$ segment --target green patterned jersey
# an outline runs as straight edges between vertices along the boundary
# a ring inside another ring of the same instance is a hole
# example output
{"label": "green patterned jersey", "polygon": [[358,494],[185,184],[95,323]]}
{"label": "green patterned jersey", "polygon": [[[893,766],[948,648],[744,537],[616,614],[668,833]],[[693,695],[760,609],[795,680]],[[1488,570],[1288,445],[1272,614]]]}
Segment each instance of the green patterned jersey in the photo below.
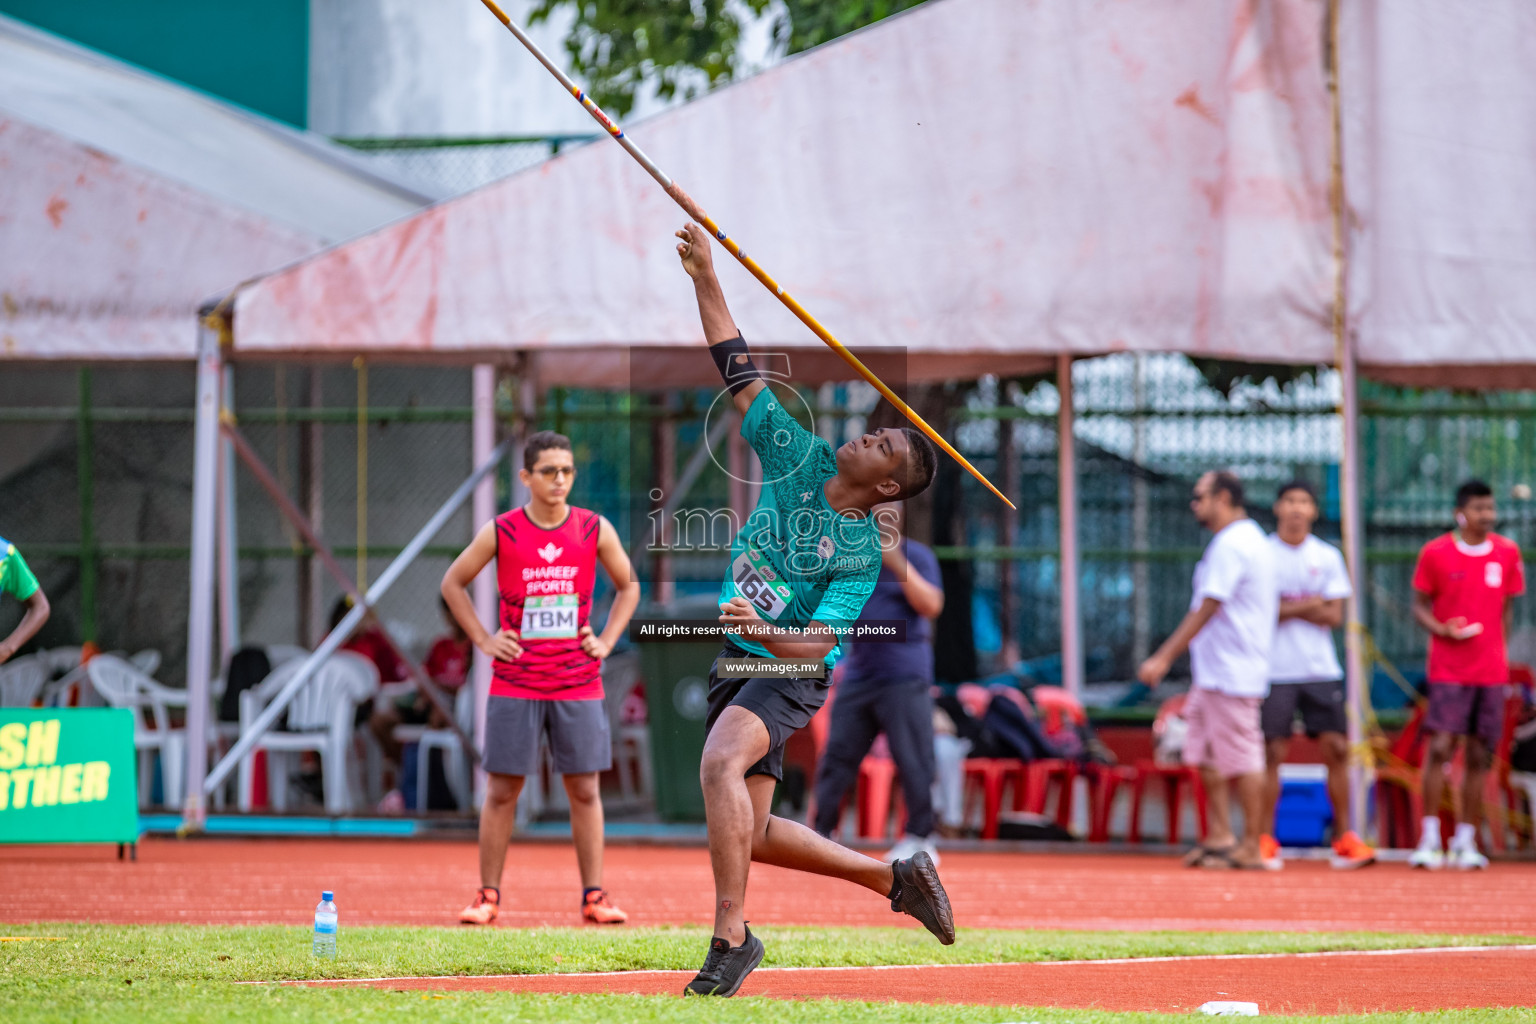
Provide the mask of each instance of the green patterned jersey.
{"label": "green patterned jersey", "polygon": [[39,583],[18,550],[4,538],[0,538],[0,592],[8,593],[20,601],[27,601],[39,589]]}
{"label": "green patterned jersey", "polygon": [[[804,428],[785,409],[767,386],[758,394],[742,420],[741,434],[758,454],[764,476],[759,502],[735,538],[720,598],[722,603],[740,595],[754,604],[761,619],[779,627],[806,628],[813,619],[841,632],[851,628],[874,589],[881,563],[878,525],[872,516],[847,516],[832,510],[822,488],[837,472],[835,453],[827,442]],[[754,655],[773,657],[759,644],[742,636],[732,641]],[[825,657],[830,670],[844,649],[841,640]]]}

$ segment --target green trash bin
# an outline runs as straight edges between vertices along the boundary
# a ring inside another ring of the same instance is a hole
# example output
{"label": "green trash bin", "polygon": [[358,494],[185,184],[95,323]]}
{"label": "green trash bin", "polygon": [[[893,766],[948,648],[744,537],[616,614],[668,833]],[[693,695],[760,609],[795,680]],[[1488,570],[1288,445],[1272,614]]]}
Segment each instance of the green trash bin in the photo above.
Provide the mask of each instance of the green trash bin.
{"label": "green trash bin", "polygon": [[[708,680],[713,662],[721,650],[720,642],[696,643],[669,641],[639,642],[642,675],[645,682],[656,805],[659,817],[666,822],[700,822],[706,817],[699,777],[699,768],[704,743]],[[720,613],[715,597],[683,599],[665,606],[651,605],[640,611],[636,619],[715,621]]]}

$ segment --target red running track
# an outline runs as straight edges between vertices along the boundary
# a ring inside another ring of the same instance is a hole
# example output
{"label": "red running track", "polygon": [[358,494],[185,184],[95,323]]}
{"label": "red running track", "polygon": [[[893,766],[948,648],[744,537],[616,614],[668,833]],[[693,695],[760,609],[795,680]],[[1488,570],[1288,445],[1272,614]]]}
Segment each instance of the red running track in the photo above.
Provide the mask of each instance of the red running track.
{"label": "red running track", "polygon": [[[1134,1011],[1189,1012],[1211,999],[1256,1002],[1264,1014],[1322,1014],[1527,1006],[1536,992],[1536,946],[1516,950],[1503,949],[1283,956],[1162,958],[1134,961],[758,970],[748,978],[738,995],[784,998],[827,998],[867,1001],[875,991],[883,1002],[976,1003]],[[687,972],[643,971],[604,974],[370,979],[321,983],[328,985],[361,985],[393,991],[410,990],[677,995],[692,976]]]}
{"label": "red running track", "polygon": [[[1500,863],[1484,873],[1415,872],[1396,864],[1338,873],[1319,862],[1293,862],[1280,872],[1205,872],[1181,868],[1173,858],[1102,854],[1062,855],[956,852],[945,855],[941,870],[960,928],[1035,928],[1097,930],[1346,931],[1536,934],[1536,863]],[[57,921],[307,924],[320,889],[334,889],[346,921],[369,924],[450,925],[477,885],[477,852],[473,843],[432,841],[151,839],[141,843],[138,863],[118,863],[110,846],[0,846],[0,922]],[[607,851],[606,884],[635,925],[709,924],[713,894],[706,849],[616,845]],[[766,925],[900,925],[911,921],[894,915],[880,896],[847,884],[764,866],[754,866],[748,904],[753,920]],[[578,882],[572,850],[565,844],[530,843],[511,847],[504,884],[503,927],[577,925]]]}

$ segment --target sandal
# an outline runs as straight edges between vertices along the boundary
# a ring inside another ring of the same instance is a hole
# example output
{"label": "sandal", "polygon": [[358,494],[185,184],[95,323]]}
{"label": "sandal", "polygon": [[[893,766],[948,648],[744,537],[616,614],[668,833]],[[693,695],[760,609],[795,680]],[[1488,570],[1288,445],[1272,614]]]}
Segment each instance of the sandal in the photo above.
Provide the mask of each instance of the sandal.
{"label": "sandal", "polygon": [[1182,858],[1184,866],[1192,868],[1230,868],[1238,866],[1233,856],[1238,844],[1234,843],[1223,847],[1213,847],[1200,843],[1193,848]]}

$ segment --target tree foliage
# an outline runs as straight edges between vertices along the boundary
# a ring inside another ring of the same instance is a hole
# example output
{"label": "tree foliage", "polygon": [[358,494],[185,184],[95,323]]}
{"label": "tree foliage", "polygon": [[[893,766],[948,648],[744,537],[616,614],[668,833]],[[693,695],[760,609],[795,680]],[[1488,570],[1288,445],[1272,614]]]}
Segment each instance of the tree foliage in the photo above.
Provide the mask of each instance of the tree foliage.
{"label": "tree foliage", "polygon": [[[771,0],[580,0],[539,0],[529,19],[535,23],[544,22],[557,11],[570,10],[576,15],[564,43],[572,70],[599,105],[616,117],[628,115],[644,85],[652,80],[661,99],[692,98],[732,78],[743,70],[739,52],[745,13],[757,18],[770,8]],[[778,51],[789,54],[799,52],[918,4],[925,0],[782,0],[773,6],[772,38]]]}

